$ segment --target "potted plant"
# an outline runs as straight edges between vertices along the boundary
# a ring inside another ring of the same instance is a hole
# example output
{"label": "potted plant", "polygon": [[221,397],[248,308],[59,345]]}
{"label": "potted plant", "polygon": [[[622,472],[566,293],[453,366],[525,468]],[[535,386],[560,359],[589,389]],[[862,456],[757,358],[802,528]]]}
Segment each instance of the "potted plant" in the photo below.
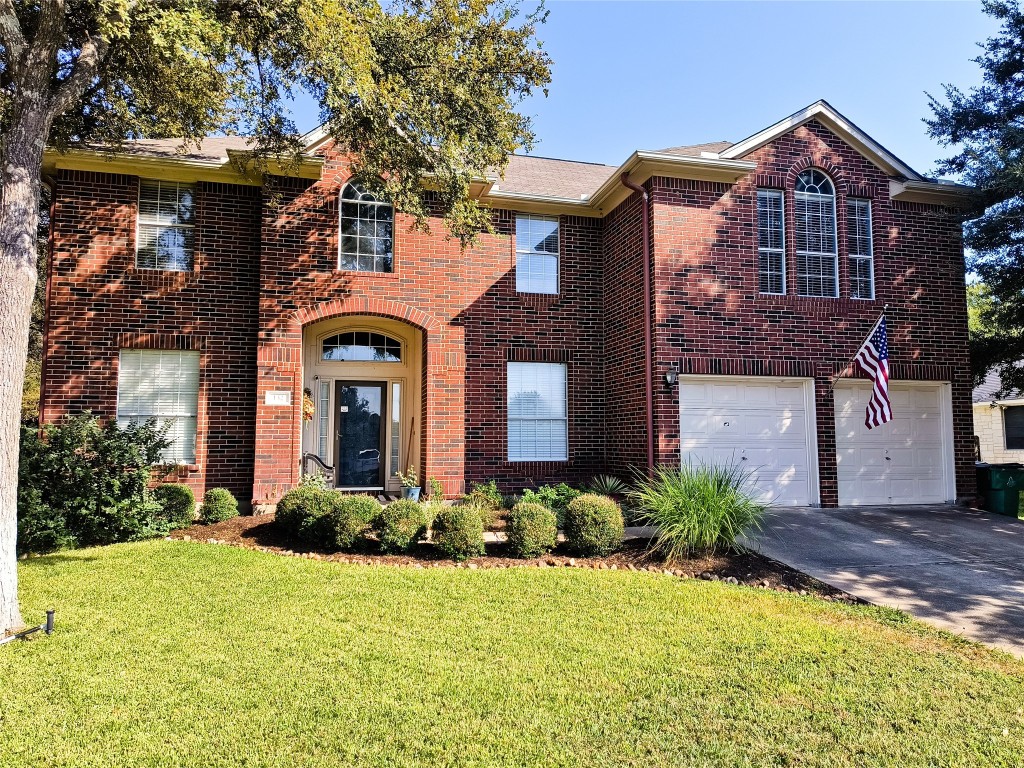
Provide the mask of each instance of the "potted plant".
{"label": "potted plant", "polygon": [[416,469],[411,465],[406,473],[398,472],[397,476],[402,486],[401,490],[403,499],[409,499],[415,501],[419,501],[421,489],[419,485],[418,475]]}

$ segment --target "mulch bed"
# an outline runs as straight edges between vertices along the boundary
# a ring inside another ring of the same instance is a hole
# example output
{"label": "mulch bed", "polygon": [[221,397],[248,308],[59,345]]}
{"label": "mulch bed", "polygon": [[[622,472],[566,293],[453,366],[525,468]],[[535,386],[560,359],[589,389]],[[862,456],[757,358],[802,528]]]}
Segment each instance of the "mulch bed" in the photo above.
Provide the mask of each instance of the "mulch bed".
{"label": "mulch bed", "polygon": [[779,562],[753,552],[733,553],[690,559],[667,564],[657,553],[650,552],[648,540],[627,540],[619,551],[604,557],[575,557],[561,551],[561,546],[547,556],[526,560],[509,556],[504,542],[487,542],[485,556],[458,563],[445,557],[429,543],[421,543],[408,555],[381,554],[370,551],[355,553],[330,553],[297,547],[280,532],[271,515],[237,517],[220,523],[194,526],[173,532],[168,538],[233,546],[278,554],[322,561],[367,565],[388,565],[421,568],[440,567],[478,569],[520,567],[578,567],[605,570],[651,571],[681,578],[697,578],[802,594],[811,594],[828,600],[857,603],[862,601]]}

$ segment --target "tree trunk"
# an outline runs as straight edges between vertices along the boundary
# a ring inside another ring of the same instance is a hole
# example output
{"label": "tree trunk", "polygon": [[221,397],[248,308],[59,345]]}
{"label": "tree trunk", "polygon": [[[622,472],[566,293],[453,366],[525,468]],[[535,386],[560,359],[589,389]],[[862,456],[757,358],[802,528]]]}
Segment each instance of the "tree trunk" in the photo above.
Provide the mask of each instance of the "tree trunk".
{"label": "tree trunk", "polygon": [[29,335],[32,299],[37,278],[36,263],[36,244],[42,153],[50,122],[41,97],[35,105],[27,98],[14,117],[12,128],[0,149],[0,637],[23,626],[18,604],[16,548],[20,410]]}

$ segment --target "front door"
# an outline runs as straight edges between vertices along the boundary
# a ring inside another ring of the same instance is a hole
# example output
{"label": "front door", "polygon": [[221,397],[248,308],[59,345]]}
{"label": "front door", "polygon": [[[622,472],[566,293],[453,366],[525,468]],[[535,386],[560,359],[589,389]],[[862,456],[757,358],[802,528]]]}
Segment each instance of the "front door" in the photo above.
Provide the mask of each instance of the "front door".
{"label": "front door", "polygon": [[386,382],[353,382],[339,381],[336,385],[337,418],[336,487],[356,489],[384,490],[384,452],[386,389]]}

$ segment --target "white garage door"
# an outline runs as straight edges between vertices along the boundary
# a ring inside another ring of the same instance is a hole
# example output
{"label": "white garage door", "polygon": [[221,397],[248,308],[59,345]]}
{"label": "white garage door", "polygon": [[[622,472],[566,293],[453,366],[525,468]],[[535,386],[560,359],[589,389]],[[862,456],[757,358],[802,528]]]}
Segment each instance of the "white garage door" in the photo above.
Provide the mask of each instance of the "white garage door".
{"label": "white garage door", "polygon": [[839,504],[846,505],[941,503],[951,498],[952,454],[948,449],[951,431],[947,417],[946,391],[941,383],[890,382],[893,420],[869,431],[864,424],[866,407],[871,391],[870,382],[860,382],[841,382],[834,388]]}
{"label": "white garage door", "polygon": [[808,380],[784,380],[755,377],[713,378],[680,377],[680,433],[682,461],[722,464],[739,463],[752,472],[755,489],[762,500],[782,505],[807,505],[817,501],[812,472],[814,437]]}

